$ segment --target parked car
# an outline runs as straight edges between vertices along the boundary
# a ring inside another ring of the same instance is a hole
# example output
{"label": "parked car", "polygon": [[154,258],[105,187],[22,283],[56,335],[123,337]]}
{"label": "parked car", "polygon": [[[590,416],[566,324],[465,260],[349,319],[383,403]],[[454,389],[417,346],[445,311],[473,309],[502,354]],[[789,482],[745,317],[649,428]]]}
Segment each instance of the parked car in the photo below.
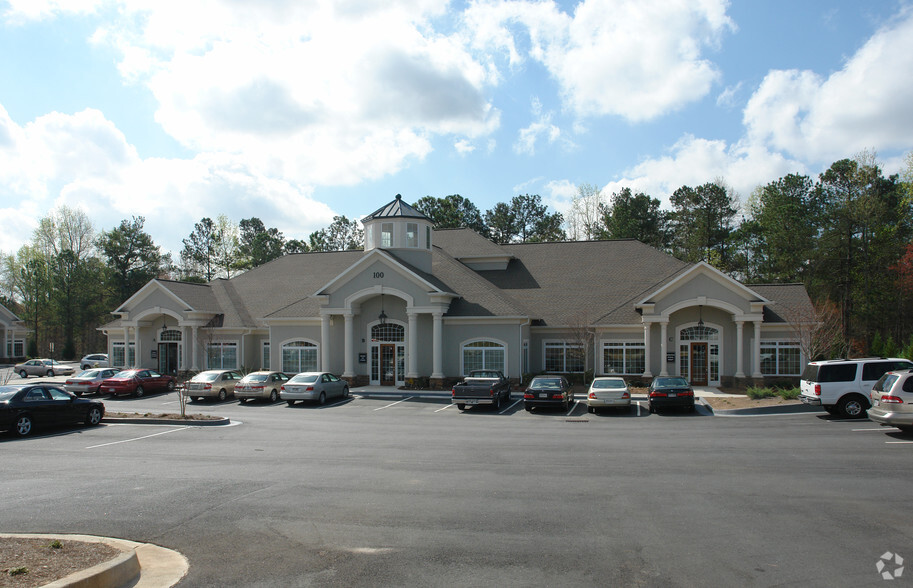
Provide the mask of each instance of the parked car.
{"label": "parked car", "polygon": [[866,358],[862,359],[845,359],[809,362],[801,375],[799,400],[808,405],[822,406],[829,414],[838,414],[846,418],[864,418],[870,405],[869,398],[873,386],[886,372],[894,370],[905,370],[913,368],[913,362],[900,358]]}
{"label": "parked car", "polygon": [[574,395],[568,381],[564,376],[554,375],[542,375],[533,378],[524,394],[524,409],[529,411],[538,406],[562,406],[564,410],[568,411],[570,406],[574,401]]}
{"label": "parked car", "polygon": [[653,379],[648,389],[648,407],[650,413],[655,413],[657,409],[674,408],[684,408],[691,412],[695,412],[694,390],[684,377],[676,376],[658,376]]}
{"label": "parked car", "polygon": [[472,370],[467,377],[452,387],[451,395],[452,403],[457,405],[459,410],[465,410],[467,405],[481,405],[486,404],[499,411],[502,402],[509,402],[511,390],[510,380],[505,377],[501,371],[491,370]]}
{"label": "parked car", "polygon": [[21,437],[29,435],[36,426],[43,426],[83,422],[89,427],[100,423],[104,415],[105,408],[102,401],[79,398],[53,385],[37,383],[0,386],[0,429],[9,430]]}
{"label": "parked car", "polygon": [[64,387],[67,391],[79,396],[86,393],[99,393],[102,381],[115,375],[119,371],[111,368],[105,368],[103,369],[92,369],[84,371],[66,380]]}
{"label": "parked car", "polygon": [[185,383],[184,393],[191,401],[200,400],[207,397],[218,398],[221,402],[234,395],[235,387],[243,376],[235,370],[208,370],[195,375],[192,379]]}
{"label": "parked car", "polygon": [[165,391],[174,390],[176,384],[173,376],[159,373],[153,370],[143,369],[129,369],[118,372],[111,377],[102,381],[100,393],[115,396],[122,394],[131,394],[137,397],[142,397],[146,392]]}
{"label": "parked car", "polygon": [[913,370],[886,372],[874,385],[870,394],[871,406],[868,410],[869,419],[882,425],[896,427],[907,433],[913,433]]}
{"label": "parked car", "polygon": [[269,400],[269,402],[276,402],[279,398],[281,391],[282,385],[288,381],[289,377],[281,372],[259,371],[247,374],[238,382],[234,389],[234,395],[238,398],[241,403],[245,403],[248,399],[253,399],[260,398]]}
{"label": "parked car", "polygon": [[593,413],[602,408],[630,408],[631,404],[631,398],[629,389],[624,379],[620,377],[596,377],[591,383],[587,395],[587,404],[589,413]]}
{"label": "parked car", "polygon": [[315,401],[320,405],[324,404],[328,399],[338,397],[345,398],[349,397],[349,390],[348,383],[333,374],[324,372],[304,372],[296,375],[289,379],[281,388],[280,395],[291,407],[297,401]]}
{"label": "parked car", "polygon": [[107,354],[98,353],[96,354],[89,354],[84,356],[80,361],[80,368],[83,370],[88,370],[94,368],[105,368],[110,367],[108,356]]}
{"label": "parked car", "polygon": [[75,368],[60,363],[55,360],[46,358],[44,359],[34,359],[18,364],[13,367],[13,371],[18,373],[22,378],[26,378],[30,375],[43,376],[70,375],[75,372]]}

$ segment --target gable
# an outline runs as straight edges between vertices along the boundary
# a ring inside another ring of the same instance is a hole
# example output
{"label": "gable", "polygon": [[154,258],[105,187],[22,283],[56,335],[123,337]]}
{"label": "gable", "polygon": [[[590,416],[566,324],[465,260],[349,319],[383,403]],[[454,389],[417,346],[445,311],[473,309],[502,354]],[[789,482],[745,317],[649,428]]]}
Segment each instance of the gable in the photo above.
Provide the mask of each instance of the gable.
{"label": "gable", "polygon": [[761,295],[704,262],[700,262],[690,269],[671,280],[639,302],[638,308],[652,308],[652,313],[661,314],[681,303],[687,301],[703,300],[716,301],[732,308],[737,308],[746,314],[760,311],[760,305],[770,302]]}

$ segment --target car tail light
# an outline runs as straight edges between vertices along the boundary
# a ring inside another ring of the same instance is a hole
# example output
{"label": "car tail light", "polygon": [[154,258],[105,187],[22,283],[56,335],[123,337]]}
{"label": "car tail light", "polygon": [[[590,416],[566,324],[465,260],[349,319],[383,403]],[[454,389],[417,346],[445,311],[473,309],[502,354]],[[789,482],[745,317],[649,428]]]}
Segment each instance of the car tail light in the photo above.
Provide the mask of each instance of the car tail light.
{"label": "car tail light", "polygon": [[688,390],[686,391],[682,391],[677,394],[680,396],[694,396],[694,392],[692,390]]}
{"label": "car tail light", "polygon": [[816,384],[814,387],[814,393],[816,396],[820,396],[821,394],[821,386],[820,384]]}
{"label": "car tail light", "polygon": [[630,395],[628,391],[625,391],[622,395],[622,399],[629,399],[630,397]]}
{"label": "car tail light", "polygon": [[280,388],[280,392],[284,392],[286,390],[285,385],[282,385]]}
{"label": "car tail light", "polygon": [[588,395],[588,398],[595,399],[596,399],[596,394],[594,392],[590,392]]}
{"label": "car tail light", "polygon": [[248,387],[253,390],[262,390],[266,387],[264,386],[257,386],[249,385]]}
{"label": "car tail light", "polygon": [[552,397],[554,399],[564,399],[564,393],[560,393],[556,394],[553,394]]}
{"label": "car tail light", "polygon": [[883,395],[880,400],[881,403],[888,404],[902,404],[903,400],[899,397],[891,395]]}
{"label": "car tail light", "polygon": [[535,397],[535,395],[530,393],[524,393],[524,399],[534,399]]}
{"label": "car tail light", "polygon": [[663,392],[654,391],[649,394],[650,397],[667,397],[667,393]]}
{"label": "car tail light", "polygon": [[452,390],[452,397],[456,396],[455,395],[455,387],[453,387]]}
{"label": "car tail light", "polygon": [[314,389],[314,387],[312,386],[308,386],[306,389],[306,391],[313,391]]}
{"label": "car tail light", "polygon": [[67,385],[72,385],[76,383],[76,382],[69,380],[68,380],[64,383]]}

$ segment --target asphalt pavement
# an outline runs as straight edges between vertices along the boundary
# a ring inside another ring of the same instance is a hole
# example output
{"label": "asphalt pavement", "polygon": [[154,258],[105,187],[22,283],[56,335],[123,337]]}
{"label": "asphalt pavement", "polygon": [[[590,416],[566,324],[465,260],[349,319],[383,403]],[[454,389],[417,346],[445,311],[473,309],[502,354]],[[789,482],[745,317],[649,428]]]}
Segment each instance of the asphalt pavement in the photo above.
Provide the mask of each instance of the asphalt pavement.
{"label": "asphalt pavement", "polygon": [[[571,411],[526,411],[516,402],[499,413],[478,407],[460,413],[443,398],[359,396],[322,407],[278,403],[196,402],[188,410],[228,416],[232,425],[216,427],[106,423],[99,427],[55,429],[30,439],[0,438],[4,469],[0,531],[78,533],[122,538],[177,550],[189,560],[189,571],[181,586],[280,586],[623,585],[662,586],[791,584],[841,586],[881,583],[876,567],[883,553],[912,554],[913,520],[905,505],[913,461],[913,437],[863,421],[843,421],[818,412],[742,419],[712,417],[710,412],[650,414],[644,409],[590,415],[581,404]],[[173,394],[106,400],[107,411],[176,412],[178,398]]]}

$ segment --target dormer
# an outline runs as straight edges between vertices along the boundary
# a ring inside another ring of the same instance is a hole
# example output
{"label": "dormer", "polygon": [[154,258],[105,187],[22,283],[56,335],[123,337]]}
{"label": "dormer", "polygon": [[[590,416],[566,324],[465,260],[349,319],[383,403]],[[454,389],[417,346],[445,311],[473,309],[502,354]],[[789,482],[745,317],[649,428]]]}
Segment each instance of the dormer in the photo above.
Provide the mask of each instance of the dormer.
{"label": "dormer", "polygon": [[361,220],[365,228],[365,253],[374,249],[387,250],[406,262],[425,272],[431,273],[432,222],[429,218],[402,200],[401,195],[397,194],[394,200]]}

